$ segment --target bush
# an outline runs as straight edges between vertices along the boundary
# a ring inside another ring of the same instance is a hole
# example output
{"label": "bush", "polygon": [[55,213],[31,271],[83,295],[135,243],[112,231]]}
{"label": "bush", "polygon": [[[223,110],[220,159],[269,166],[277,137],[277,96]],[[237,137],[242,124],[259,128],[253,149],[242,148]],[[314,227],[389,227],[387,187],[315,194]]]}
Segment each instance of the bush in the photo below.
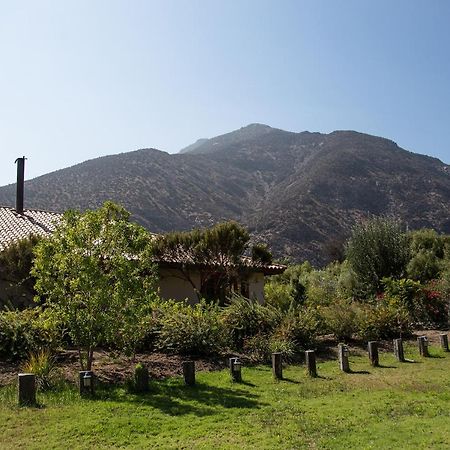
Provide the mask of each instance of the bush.
{"label": "bush", "polygon": [[52,318],[38,308],[34,308],[21,311],[8,311],[0,312],[0,357],[8,359],[21,359],[26,357],[30,354],[43,349],[52,349],[56,347],[59,341],[59,333],[57,325]]}
{"label": "bush", "polygon": [[223,323],[228,331],[231,341],[231,345],[236,349],[242,349],[245,340],[260,333],[267,334],[271,333],[273,329],[277,326],[281,319],[281,312],[270,306],[265,306],[241,296],[235,295],[231,300],[229,306],[223,309],[222,316]]}
{"label": "bush", "polygon": [[344,341],[349,340],[353,334],[357,333],[359,329],[359,315],[361,306],[357,302],[353,302],[349,300],[341,299],[334,302],[334,303],[320,309],[320,313],[323,320],[324,327],[323,330],[335,336],[337,340]]}
{"label": "bush", "polygon": [[283,283],[276,281],[270,281],[265,284],[264,289],[265,304],[280,310],[281,311],[287,311],[293,302],[294,300],[293,293],[293,289],[291,285]]}
{"label": "bush", "polygon": [[293,308],[288,311],[273,334],[273,342],[292,342],[298,348],[305,350],[313,344],[320,328],[320,318],[316,309],[309,307],[302,307],[300,308]]}
{"label": "bush", "polygon": [[295,342],[285,338],[273,335],[259,333],[245,340],[243,348],[245,354],[254,362],[264,362],[268,363],[271,361],[272,353],[277,352],[283,353],[283,360],[290,360],[294,356],[296,348]]}
{"label": "bush", "polygon": [[400,302],[396,300],[381,298],[374,303],[365,305],[361,311],[359,322],[359,336],[365,340],[374,340],[395,338],[411,334],[411,325],[409,313],[405,306]]}
{"label": "bush", "polygon": [[43,390],[49,390],[55,385],[57,372],[56,371],[55,360],[50,350],[46,349],[30,354],[28,359],[21,369],[25,372],[35,374],[38,387]]}
{"label": "bush", "polygon": [[208,304],[204,301],[192,306],[184,302],[168,301],[160,304],[154,311],[154,322],[152,332],[156,348],[163,351],[184,354],[207,355],[219,353],[227,347],[226,333],[223,325],[220,319],[220,308],[215,305]]}
{"label": "bush", "polygon": [[375,217],[354,227],[346,248],[346,256],[357,277],[360,287],[361,295],[374,294],[381,286],[381,280],[385,277],[399,278],[403,275],[410,257],[409,238],[403,231],[399,221],[385,217]]}

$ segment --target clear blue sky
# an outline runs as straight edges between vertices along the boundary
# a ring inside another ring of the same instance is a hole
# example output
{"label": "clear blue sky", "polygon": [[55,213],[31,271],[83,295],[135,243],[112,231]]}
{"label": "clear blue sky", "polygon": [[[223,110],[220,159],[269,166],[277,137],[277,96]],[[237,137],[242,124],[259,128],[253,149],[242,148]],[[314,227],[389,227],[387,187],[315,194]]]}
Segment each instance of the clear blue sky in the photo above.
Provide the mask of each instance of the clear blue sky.
{"label": "clear blue sky", "polygon": [[279,1],[249,0],[163,0],[159,1],[67,0],[0,0],[0,186],[15,181],[15,157],[28,156],[26,179],[99,156],[149,147],[174,152],[202,137],[212,137],[256,121],[295,132],[304,130],[328,132],[338,129],[352,129],[391,138],[406,149],[435,156],[450,164],[450,0],[344,0]]}

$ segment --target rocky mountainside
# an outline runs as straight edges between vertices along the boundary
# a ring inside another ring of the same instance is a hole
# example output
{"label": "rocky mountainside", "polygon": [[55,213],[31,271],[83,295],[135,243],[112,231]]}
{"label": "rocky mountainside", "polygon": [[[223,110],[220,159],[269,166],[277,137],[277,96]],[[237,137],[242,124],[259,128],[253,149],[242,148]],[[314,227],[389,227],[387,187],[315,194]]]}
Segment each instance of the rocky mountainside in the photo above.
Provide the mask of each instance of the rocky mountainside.
{"label": "rocky mountainside", "polygon": [[[370,214],[393,214],[400,217],[409,228],[432,227],[444,232],[450,232],[450,167],[436,159],[403,150],[390,140],[350,131],[338,131],[327,134],[305,132],[293,133],[258,124],[252,124],[239,130],[214,138],[200,140],[180,153],[171,155],[154,149],[147,149],[99,158],[28,181],[25,187],[25,207],[62,211],[69,208],[83,209],[97,207],[108,199],[118,202],[131,211],[135,220],[155,232],[186,229],[198,226],[208,226],[220,220],[235,219],[246,225],[257,239],[268,242],[277,257],[289,257],[297,261],[307,259],[319,264],[326,261],[325,242],[346,236],[355,221]],[[0,205],[14,205],[15,185],[0,187]]]}

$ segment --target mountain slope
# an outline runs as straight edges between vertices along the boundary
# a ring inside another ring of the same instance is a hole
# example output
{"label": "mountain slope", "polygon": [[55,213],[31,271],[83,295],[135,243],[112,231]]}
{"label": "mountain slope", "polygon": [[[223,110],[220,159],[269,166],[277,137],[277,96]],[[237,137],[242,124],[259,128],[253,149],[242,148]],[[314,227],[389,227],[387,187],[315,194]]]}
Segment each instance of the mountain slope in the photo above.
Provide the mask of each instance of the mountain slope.
{"label": "mountain slope", "polygon": [[[411,228],[429,226],[450,233],[450,182],[449,167],[436,159],[403,150],[390,140],[350,131],[339,131],[328,134],[303,132],[293,133],[254,123],[234,132],[198,142],[182,153],[172,155],[153,149],[146,149],[128,153],[99,158],[31,180],[26,183],[26,206],[61,211],[69,207],[81,209],[96,207],[108,199],[121,203],[133,213],[134,219],[153,231],[159,232],[210,225],[220,220],[235,219],[247,225],[252,232],[269,243],[277,256],[287,256],[296,260],[307,259],[320,264],[327,259],[321,247],[327,240],[347,235],[354,221],[369,214],[396,214]],[[14,184],[0,188],[0,204],[14,205]]]}

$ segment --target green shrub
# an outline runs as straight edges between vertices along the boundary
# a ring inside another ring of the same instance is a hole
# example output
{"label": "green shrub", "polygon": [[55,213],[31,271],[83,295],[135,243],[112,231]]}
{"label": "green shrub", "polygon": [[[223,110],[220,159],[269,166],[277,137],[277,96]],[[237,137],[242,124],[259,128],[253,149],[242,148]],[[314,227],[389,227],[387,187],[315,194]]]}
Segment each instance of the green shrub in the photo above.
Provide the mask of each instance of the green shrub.
{"label": "green shrub", "polygon": [[296,352],[296,346],[295,342],[287,338],[281,336],[259,333],[245,340],[243,348],[244,353],[254,362],[263,362],[268,363],[271,361],[272,353],[277,352],[282,352],[284,361],[291,360]]}
{"label": "green shrub", "polygon": [[24,358],[31,354],[47,348],[51,349],[57,347],[59,340],[59,331],[57,325],[54,321],[46,312],[42,312],[39,308],[34,308],[21,311],[6,311],[0,312],[0,357],[11,360]]}
{"label": "green shrub", "polygon": [[328,306],[320,308],[320,312],[323,322],[323,331],[334,335],[339,341],[345,341],[351,338],[359,329],[359,314],[361,306],[356,302],[344,299],[339,299]]}
{"label": "green shrub", "polygon": [[265,306],[241,296],[235,295],[231,300],[229,306],[223,309],[222,316],[223,323],[227,330],[231,340],[231,345],[236,349],[242,349],[245,340],[260,333],[269,334],[277,325],[281,319],[281,312],[270,306]]}
{"label": "green shrub", "polygon": [[361,311],[359,321],[359,336],[365,340],[374,340],[395,338],[407,335],[411,333],[411,325],[410,316],[406,307],[400,302],[396,300],[380,298],[372,304],[364,305]]}
{"label": "green shrub", "polygon": [[150,331],[154,336],[155,347],[162,351],[186,354],[206,355],[219,353],[227,347],[226,333],[223,325],[220,319],[220,309],[218,306],[209,304],[204,301],[192,306],[184,302],[167,301],[169,302],[163,302],[154,310],[154,328]]}
{"label": "green shrub", "polygon": [[43,390],[49,390],[55,385],[57,374],[54,357],[51,351],[47,349],[44,349],[30,354],[28,359],[21,369],[25,372],[35,374],[38,387]]}
{"label": "green shrub", "polygon": [[292,285],[283,283],[276,281],[270,281],[265,284],[264,289],[265,304],[268,306],[271,306],[282,311],[287,311],[293,302],[294,298],[293,295],[294,291]]}
{"label": "green shrub", "polygon": [[273,342],[279,341],[284,342],[290,342],[294,343],[295,347],[299,349],[306,349],[314,343],[320,328],[320,318],[315,308],[307,307],[291,308],[284,316],[281,322],[273,334]]}

